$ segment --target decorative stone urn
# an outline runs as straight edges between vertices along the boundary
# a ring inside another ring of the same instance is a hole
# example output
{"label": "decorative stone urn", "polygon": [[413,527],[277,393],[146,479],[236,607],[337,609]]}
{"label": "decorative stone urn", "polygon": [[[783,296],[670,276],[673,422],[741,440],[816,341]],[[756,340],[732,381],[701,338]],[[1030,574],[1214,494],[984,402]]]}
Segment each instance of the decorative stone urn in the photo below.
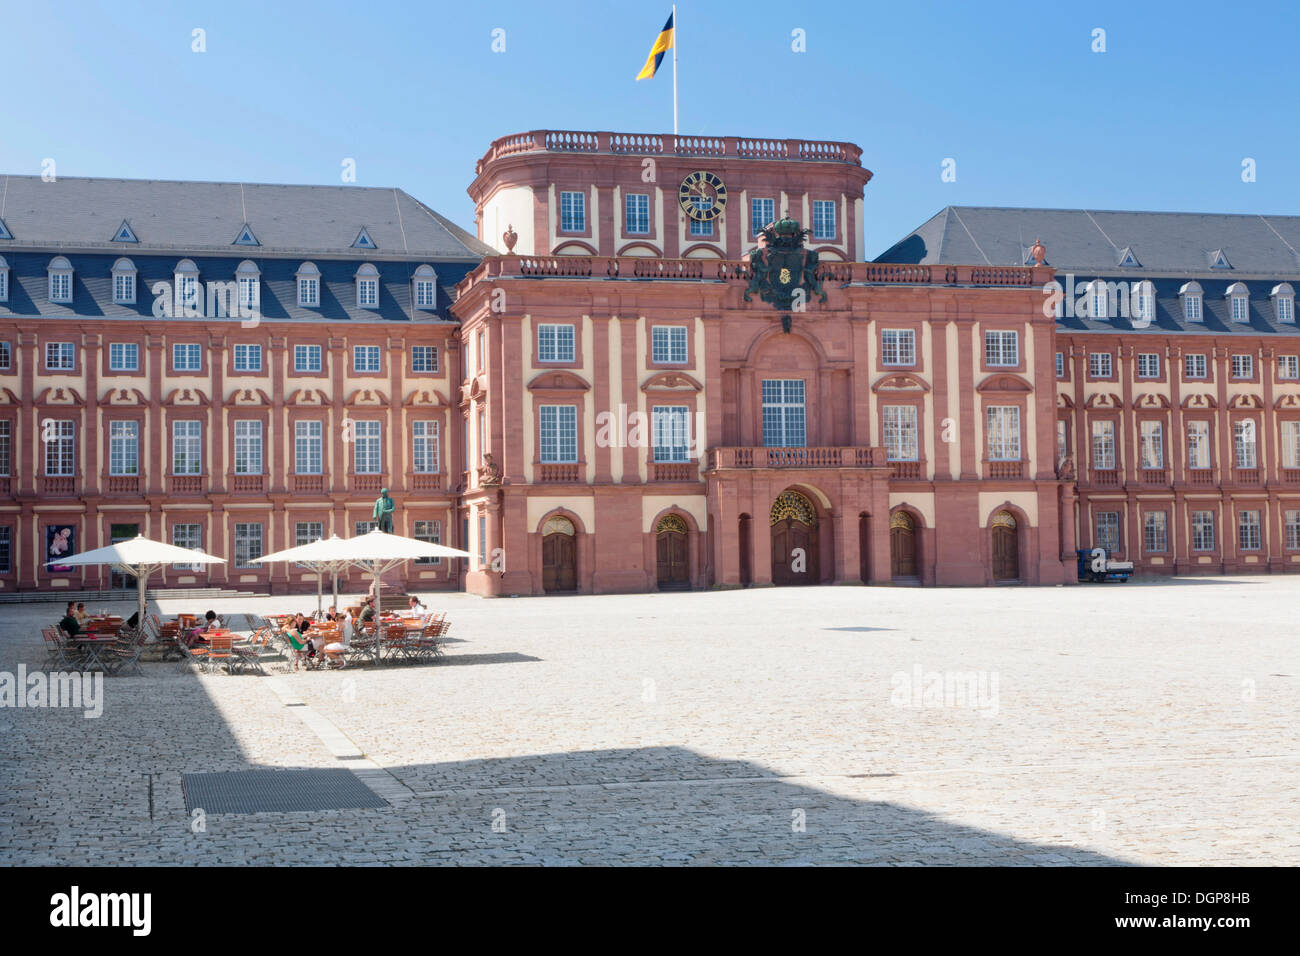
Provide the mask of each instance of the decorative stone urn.
{"label": "decorative stone urn", "polygon": [[513,224],[508,224],[507,230],[502,237],[508,253],[512,253],[514,247],[517,241],[518,237],[517,233],[513,229]]}
{"label": "decorative stone urn", "polygon": [[1030,251],[1035,265],[1044,265],[1046,250],[1040,239],[1036,238]]}

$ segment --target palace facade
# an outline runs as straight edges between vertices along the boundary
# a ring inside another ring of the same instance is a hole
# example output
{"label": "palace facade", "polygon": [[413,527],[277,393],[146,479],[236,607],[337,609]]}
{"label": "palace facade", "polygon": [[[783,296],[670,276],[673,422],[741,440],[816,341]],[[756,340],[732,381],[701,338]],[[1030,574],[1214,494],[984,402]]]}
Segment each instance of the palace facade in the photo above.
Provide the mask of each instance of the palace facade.
{"label": "palace facade", "polygon": [[[465,548],[471,559],[406,568],[405,586],[498,595],[805,584],[1061,584],[1075,581],[1075,549],[1100,545],[1151,573],[1286,571],[1300,566],[1300,349],[1291,283],[1300,278],[1300,225],[1295,218],[949,207],[873,262],[863,261],[864,190],[871,178],[855,145],[829,142],[539,131],[499,139],[476,164],[476,238],[398,190],[7,177],[0,223],[0,589],[104,587],[108,571],[45,569],[62,549],[85,550],[137,532],[227,556],[228,566],[169,569],[166,584],[314,591],[315,577],[297,568],[249,565],[249,558],[324,535],[366,531],[377,490],[388,486],[398,502],[397,532]],[[818,262],[793,303],[766,301],[747,253],[796,220]]]}

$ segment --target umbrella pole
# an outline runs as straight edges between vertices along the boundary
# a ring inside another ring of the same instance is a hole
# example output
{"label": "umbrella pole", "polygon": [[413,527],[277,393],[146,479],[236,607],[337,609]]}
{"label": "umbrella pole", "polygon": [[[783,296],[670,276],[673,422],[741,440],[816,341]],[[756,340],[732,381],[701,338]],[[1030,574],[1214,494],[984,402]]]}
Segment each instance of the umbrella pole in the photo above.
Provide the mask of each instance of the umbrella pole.
{"label": "umbrella pole", "polygon": [[318,620],[321,616],[322,610],[323,569],[318,564],[317,568],[318,586]]}
{"label": "umbrella pole", "polygon": [[140,628],[144,626],[146,609],[146,570],[142,565],[136,568],[137,576],[138,600],[138,613],[137,624]]}
{"label": "umbrella pole", "polygon": [[380,579],[381,572],[377,571],[378,561],[371,561],[372,573],[375,584],[376,605],[375,622],[376,629],[375,634],[376,638],[374,648],[375,660],[378,664],[380,657],[380,642],[382,631],[381,617],[382,613],[382,583]]}

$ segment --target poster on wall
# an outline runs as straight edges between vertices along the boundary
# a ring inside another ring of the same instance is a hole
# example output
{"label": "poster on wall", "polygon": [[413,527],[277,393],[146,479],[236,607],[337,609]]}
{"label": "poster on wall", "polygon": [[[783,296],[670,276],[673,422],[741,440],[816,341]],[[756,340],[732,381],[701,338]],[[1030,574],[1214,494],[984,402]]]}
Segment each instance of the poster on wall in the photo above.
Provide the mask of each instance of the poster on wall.
{"label": "poster on wall", "polygon": [[[47,556],[46,561],[56,561],[60,558],[65,558],[76,554],[75,539],[76,529],[69,525],[46,525],[46,546]],[[73,566],[57,564],[53,564],[48,567],[49,572],[56,573],[69,572],[74,570]]]}

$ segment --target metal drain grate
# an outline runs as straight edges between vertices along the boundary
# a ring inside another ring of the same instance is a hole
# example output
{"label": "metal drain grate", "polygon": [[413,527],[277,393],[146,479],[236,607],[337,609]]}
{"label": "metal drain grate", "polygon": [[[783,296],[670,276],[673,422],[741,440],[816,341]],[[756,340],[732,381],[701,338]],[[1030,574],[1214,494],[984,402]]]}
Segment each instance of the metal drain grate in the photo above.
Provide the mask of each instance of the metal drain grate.
{"label": "metal drain grate", "polygon": [[207,813],[259,813],[381,808],[390,805],[346,769],[312,769],[308,770],[260,770],[189,774],[182,774],[182,785],[188,813],[200,808]]}

